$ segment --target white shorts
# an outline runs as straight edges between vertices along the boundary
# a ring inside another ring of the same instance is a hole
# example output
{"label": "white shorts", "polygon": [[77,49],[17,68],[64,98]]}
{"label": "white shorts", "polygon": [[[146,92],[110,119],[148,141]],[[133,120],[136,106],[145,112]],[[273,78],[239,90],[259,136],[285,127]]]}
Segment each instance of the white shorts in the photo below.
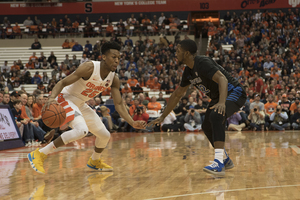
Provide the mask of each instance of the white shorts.
{"label": "white shorts", "polygon": [[60,93],[56,99],[59,104],[63,107],[66,113],[66,118],[65,122],[60,126],[65,126],[68,122],[70,127],[72,127],[72,122],[76,116],[81,116],[84,118],[85,122],[88,127],[89,131],[94,134],[103,128],[106,130],[106,129],[100,118],[96,113],[96,112],[89,107],[86,103],[74,96],[67,94]]}

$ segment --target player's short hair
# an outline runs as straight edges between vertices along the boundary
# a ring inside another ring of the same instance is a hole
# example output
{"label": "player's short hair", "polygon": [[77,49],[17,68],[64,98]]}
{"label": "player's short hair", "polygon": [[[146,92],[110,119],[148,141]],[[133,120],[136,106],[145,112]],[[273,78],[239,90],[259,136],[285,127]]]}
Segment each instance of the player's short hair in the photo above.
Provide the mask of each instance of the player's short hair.
{"label": "player's short hair", "polygon": [[101,48],[101,52],[102,54],[106,54],[110,49],[114,49],[120,51],[121,47],[118,43],[114,42],[107,42],[103,44]]}
{"label": "player's short hair", "polygon": [[190,39],[184,39],[186,40],[182,40],[179,44],[180,44],[182,49],[186,51],[189,51],[192,55],[196,54],[197,50],[197,46],[196,42]]}

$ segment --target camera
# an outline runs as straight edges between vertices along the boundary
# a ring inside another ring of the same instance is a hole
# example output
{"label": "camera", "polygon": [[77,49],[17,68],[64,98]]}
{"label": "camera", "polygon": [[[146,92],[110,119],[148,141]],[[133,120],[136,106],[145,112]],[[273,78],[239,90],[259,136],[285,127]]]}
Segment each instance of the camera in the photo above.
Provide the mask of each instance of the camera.
{"label": "camera", "polygon": [[196,111],[193,109],[191,109],[191,113],[194,113]]}
{"label": "camera", "polygon": [[141,114],[143,109],[143,107],[137,107],[136,110],[137,114]]}
{"label": "camera", "polygon": [[276,111],[277,112],[279,112],[281,110],[277,108]]}
{"label": "camera", "polygon": [[258,111],[257,110],[257,108],[254,108],[254,112]]}

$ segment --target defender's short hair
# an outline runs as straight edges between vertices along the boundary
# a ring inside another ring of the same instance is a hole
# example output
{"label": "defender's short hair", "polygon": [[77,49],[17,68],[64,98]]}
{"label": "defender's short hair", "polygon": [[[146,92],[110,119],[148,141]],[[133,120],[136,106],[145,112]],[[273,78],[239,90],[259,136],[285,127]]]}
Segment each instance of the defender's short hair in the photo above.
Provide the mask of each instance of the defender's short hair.
{"label": "defender's short hair", "polygon": [[114,49],[120,51],[121,47],[118,43],[114,42],[107,42],[103,44],[101,48],[101,52],[102,54],[106,54],[110,49]]}
{"label": "defender's short hair", "polygon": [[182,40],[179,44],[180,44],[182,49],[186,51],[189,51],[192,55],[196,54],[197,50],[197,46],[196,42],[190,39],[184,39],[186,40]]}

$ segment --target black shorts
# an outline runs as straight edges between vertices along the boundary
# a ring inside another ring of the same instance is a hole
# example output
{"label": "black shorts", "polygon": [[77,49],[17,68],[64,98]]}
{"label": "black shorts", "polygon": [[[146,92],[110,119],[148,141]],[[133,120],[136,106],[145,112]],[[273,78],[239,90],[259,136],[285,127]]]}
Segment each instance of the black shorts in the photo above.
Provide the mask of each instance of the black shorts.
{"label": "black shorts", "polygon": [[[225,103],[226,107],[226,109],[225,113],[226,119],[234,114],[234,113],[239,111],[241,107],[245,104],[247,97],[246,93],[242,87],[238,86],[229,92]],[[219,99],[215,99],[211,101],[209,105],[209,108],[218,103],[219,101]]]}

